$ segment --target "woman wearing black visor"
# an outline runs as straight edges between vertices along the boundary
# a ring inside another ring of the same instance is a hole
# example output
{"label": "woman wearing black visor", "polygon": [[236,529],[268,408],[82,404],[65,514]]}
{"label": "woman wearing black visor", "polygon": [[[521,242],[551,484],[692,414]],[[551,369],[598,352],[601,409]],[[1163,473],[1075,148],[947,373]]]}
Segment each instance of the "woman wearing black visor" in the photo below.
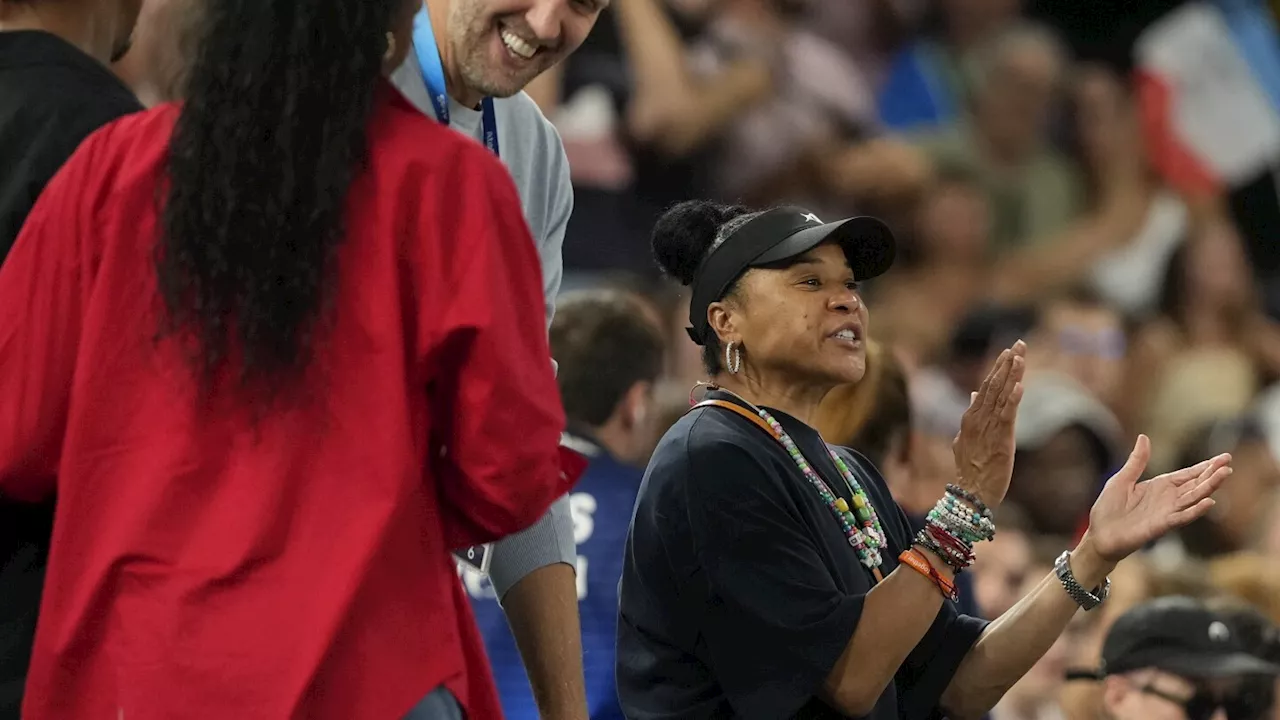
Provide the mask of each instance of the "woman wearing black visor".
{"label": "woman wearing black visor", "polygon": [[1078,608],[1090,609],[1105,601],[1114,564],[1150,540],[1207,512],[1211,494],[1231,473],[1227,455],[1139,484],[1150,448],[1140,435],[1128,464],[1112,478],[1091,512],[1091,530],[1028,597],[991,624],[955,612],[954,576],[972,562],[972,547],[995,533],[992,511],[1005,496],[1012,468],[1014,422],[1022,391],[1025,346],[1020,342],[1002,353],[966,412],[955,448],[958,477],[931,513],[927,529],[914,536],[876,469],[855,452],[827,446],[808,423],[824,394],[838,384],[858,382],[864,371],[868,316],[856,283],[887,271],[894,257],[894,239],[885,224],[865,216],[827,224],[800,208],[782,208],[761,212],[694,201],[669,210],[654,230],[654,252],[666,271],[692,289],[689,334],[701,345],[713,388],[661,441],[648,468],[629,534],[621,590],[617,661],[619,698],[627,718],[877,718],[980,717],[1047,650]]}

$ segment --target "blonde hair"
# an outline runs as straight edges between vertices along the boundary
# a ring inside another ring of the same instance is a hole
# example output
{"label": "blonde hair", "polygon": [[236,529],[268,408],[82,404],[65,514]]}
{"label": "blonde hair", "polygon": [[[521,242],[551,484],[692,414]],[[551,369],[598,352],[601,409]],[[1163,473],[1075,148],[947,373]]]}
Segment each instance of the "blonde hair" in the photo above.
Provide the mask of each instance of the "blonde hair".
{"label": "blonde hair", "polygon": [[1241,552],[1228,555],[1209,561],[1208,576],[1215,589],[1246,602],[1260,611],[1274,623],[1280,624],[1280,561],[1255,553]]}
{"label": "blonde hair", "polygon": [[880,386],[886,369],[888,352],[882,344],[872,340],[867,343],[864,377],[858,382],[839,386],[829,391],[820,404],[814,419],[814,426],[826,441],[836,445],[850,446],[865,426],[877,407]]}

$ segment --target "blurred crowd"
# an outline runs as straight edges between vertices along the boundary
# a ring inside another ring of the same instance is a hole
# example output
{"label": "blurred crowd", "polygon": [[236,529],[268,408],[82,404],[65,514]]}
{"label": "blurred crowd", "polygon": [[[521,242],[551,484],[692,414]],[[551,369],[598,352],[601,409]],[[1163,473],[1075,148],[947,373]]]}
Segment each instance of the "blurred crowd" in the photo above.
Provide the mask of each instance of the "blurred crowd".
{"label": "blurred crowd", "polygon": [[1096,2],[1092,0],[614,0],[581,50],[529,89],[565,138],[577,202],[565,244],[566,289],[611,285],[638,294],[666,341],[666,363],[652,384],[653,411],[645,428],[654,440],[689,406],[690,389],[703,377],[697,348],[686,338],[687,299],[656,274],[647,236],[657,214],[676,201],[702,196],[757,205],[800,204],[828,217],[871,213],[889,220],[900,240],[898,260],[890,274],[861,288],[871,308],[873,348],[866,381],[829,397],[821,430],[830,442],[851,445],[875,460],[908,515],[927,511],[954,473],[950,446],[971,393],[998,351],[1020,336],[1030,343],[1026,394],[1018,421],[1016,474],[995,541],[981,546],[972,586],[980,614],[995,618],[1051,570],[1054,557],[1077,538],[1100,485],[1122,464],[1138,432],[1152,438],[1152,475],[1222,452],[1233,453],[1235,471],[1208,517],[1123,565],[1105,611],[1080,615],[1078,623],[997,708],[998,720],[1098,717],[1099,689],[1063,680],[1069,668],[1096,667],[1107,628],[1125,609],[1162,594],[1241,598],[1280,623],[1280,263],[1274,239],[1280,229],[1280,51],[1273,8],[1258,0]]}

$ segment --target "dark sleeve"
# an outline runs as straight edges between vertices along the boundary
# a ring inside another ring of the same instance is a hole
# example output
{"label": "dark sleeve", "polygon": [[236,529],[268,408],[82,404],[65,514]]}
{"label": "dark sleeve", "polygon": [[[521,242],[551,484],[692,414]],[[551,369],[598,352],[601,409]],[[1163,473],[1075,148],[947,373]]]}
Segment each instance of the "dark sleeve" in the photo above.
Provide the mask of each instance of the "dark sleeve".
{"label": "dark sleeve", "polygon": [[124,115],[142,109],[136,102],[132,106],[119,102],[95,102],[97,95],[82,97],[74,95],[64,102],[29,120],[34,127],[26,132],[22,146],[16,149],[15,164],[22,169],[0,184],[0,263],[6,258],[36,200],[58,171],[87,137],[97,130]]}
{"label": "dark sleeve", "polygon": [[987,626],[987,621],[960,614],[953,603],[946,600],[928,631],[908,656],[895,676],[900,705],[900,715],[903,720],[921,720],[943,717],[938,705],[942,695],[965,656]]}
{"label": "dark sleeve", "polygon": [[[945,600],[932,625],[905,660],[894,677],[899,699],[900,717],[904,720],[921,720],[943,717],[937,707],[943,692],[949,684],[964,657],[988,624],[985,620],[961,614],[954,603]],[[869,483],[868,490],[877,508],[885,508],[884,522],[891,541],[901,549],[908,548],[913,537],[910,520],[892,498],[882,477],[872,463],[859,453],[848,451],[843,456],[853,460]]]}
{"label": "dark sleeve", "polygon": [[689,455],[691,474],[685,489],[694,549],[709,586],[709,599],[701,627],[715,674],[735,713],[746,719],[774,720],[793,715],[818,692],[853,635],[860,617],[864,598],[843,593],[837,586],[785,486],[780,470],[729,439],[700,444],[691,436]]}
{"label": "dark sleeve", "polygon": [[0,497],[27,502],[44,501],[55,492],[57,467],[64,438],[84,307],[92,288],[94,264],[90,247],[83,242],[90,228],[93,205],[87,200],[96,190],[94,171],[96,154],[108,143],[109,128],[96,134],[80,146],[40,195],[0,272],[0,346],[0,426]]}

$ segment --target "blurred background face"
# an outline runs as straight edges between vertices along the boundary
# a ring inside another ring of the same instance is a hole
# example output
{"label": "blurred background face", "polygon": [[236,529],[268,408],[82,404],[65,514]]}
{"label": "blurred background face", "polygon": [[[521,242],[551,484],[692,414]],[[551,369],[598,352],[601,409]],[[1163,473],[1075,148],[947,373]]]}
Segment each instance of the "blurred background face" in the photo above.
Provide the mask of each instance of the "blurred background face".
{"label": "blurred background face", "polygon": [[1012,529],[1002,529],[992,541],[979,544],[975,548],[976,557],[974,567],[974,590],[979,607],[986,617],[994,619],[1012,607],[1022,595],[1031,565],[1031,548],[1027,537],[1020,531]]}
{"label": "blurred background face", "polygon": [[989,140],[1008,152],[1027,152],[1041,143],[1055,99],[1061,70],[1059,60],[1052,48],[1038,41],[1027,38],[1012,42],[998,53],[977,91],[976,104],[978,120]]}
{"label": "blurred background face", "polygon": [[941,0],[941,9],[948,27],[959,40],[975,40],[992,32],[1017,17],[1022,5],[1021,0]]}
{"label": "blurred background face", "polygon": [[990,209],[985,196],[974,186],[958,182],[943,182],[932,190],[921,202],[918,217],[918,239],[922,258],[927,262],[952,262],[958,264],[970,264],[983,260],[986,256],[991,225]]}
{"label": "blurred background face", "polygon": [[1047,307],[1033,343],[1035,348],[1034,369],[1054,370],[1070,376],[1096,397],[1109,405],[1116,401],[1124,373],[1127,341],[1120,315],[1109,308],[1062,302]]}
{"label": "blurred background face", "polygon": [[509,97],[520,91],[537,76],[565,58],[583,43],[608,0],[453,0],[449,19],[450,39],[462,78],[470,89],[493,97]]}
{"label": "blurred background face", "polygon": [[1231,482],[1226,484],[1215,498],[1217,503],[1208,517],[1230,541],[1231,546],[1243,548],[1253,541],[1257,533],[1265,531],[1264,521],[1270,508],[1266,500],[1272,496],[1280,481],[1280,468],[1267,443],[1261,440],[1248,440],[1231,451],[1233,472]]}
{"label": "blurred background face", "polygon": [[1016,476],[1011,488],[1011,494],[1030,516],[1036,528],[1045,533],[1062,537],[1072,536],[1092,505],[1102,474],[1096,447],[1089,433],[1081,427],[1071,427],[1059,432],[1035,450],[1019,451],[1015,465]]}
{"label": "blurred background face", "polygon": [[[859,382],[865,373],[868,313],[856,291],[855,279],[840,246],[825,243],[807,253],[793,266],[782,269],[751,269],[739,281],[739,301],[722,303],[726,312],[722,320],[713,309],[712,325],[720,334],[723,342],[735,332],[745,349],[745,363],[758,373],[769,373],[792,381],[802,379],[820,385],[834,385]],[[852,341],[835,337],[836,333],[850,324],[858,325],[858,339]]]}
{"label": "blurred background face", "polygon": [[1191,241],[1187,248],[1184,267],[1187,279],[1188,301],[1206,303],[1216,306],[1236,306],[1247,302],[1252,285],[1251,275],[1239,236],[1232,226],[1222,223],[1211,223]]}

